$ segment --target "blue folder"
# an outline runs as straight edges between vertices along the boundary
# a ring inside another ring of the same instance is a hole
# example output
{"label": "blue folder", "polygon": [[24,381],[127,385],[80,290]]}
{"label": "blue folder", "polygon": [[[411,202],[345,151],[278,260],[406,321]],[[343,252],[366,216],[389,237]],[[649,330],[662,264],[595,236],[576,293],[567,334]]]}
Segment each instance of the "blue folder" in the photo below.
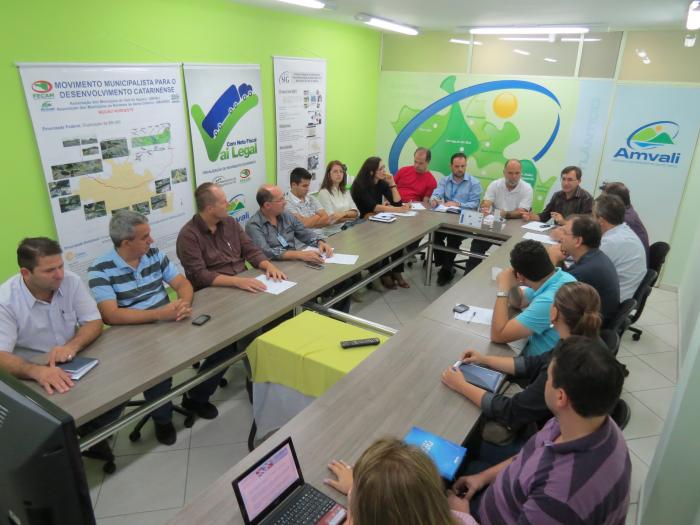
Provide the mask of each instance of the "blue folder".
{"label": "blue folder", "polygon": [[466,455],[467,449],[432,433],[426,431],[417,427],[413,427],[403,439],[407,444],[416,446],[425,452],[433,461],[442,477],[449,481],[453,480],[460,465]]}

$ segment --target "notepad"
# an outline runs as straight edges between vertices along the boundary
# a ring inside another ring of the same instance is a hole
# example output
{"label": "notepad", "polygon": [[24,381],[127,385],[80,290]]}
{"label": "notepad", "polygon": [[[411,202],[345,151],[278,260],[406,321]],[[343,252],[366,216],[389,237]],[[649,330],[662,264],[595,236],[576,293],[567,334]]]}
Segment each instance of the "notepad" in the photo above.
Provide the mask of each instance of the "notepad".
{"label": "notepad", "polygon": [[394,222],[397,219],[390,213],[379,213],[377,214],[369,217],[369,221],[388,223]]}
{"label": "notepad", "polygon": [[470,323],[475,323],[489,325],[491,324],[493,315],[493,309],[484,308],[470,305],[468,310],[462,313],[455,313],[453,318]]}
{"label": "notepad", "polygon": [[409,211],[405,212],[393,212],[390,214],[396,217],[413,217],[417,215],[417,211]]}
{"label": "notepad", "polygon": [[447,480],[452,481],[467,452],[467,449],[437,435],[431,433],[418,427],[413,427],[403,439],[407,444],[415,446],[421,449],[429,456],[436,466],[441,476]]}
{"label": "notepad", "polygon": [[325,257],[324,260],[325,263],[333,264],[354,265],[357,261],[359,257],[358,255],[346,254],[342,254],[334,252],[332,257]]}
{"label": "notepad", "polygon": [[286,280],[277,281],[270,279],[268,279],[266,275],[263,274],[256,277],[256,279],[264,283],[267,287],[265,291],[266,292],[274,295],[278,295],[289,289],[298,283]]}
{"label": "notepad", "polygon": [[544,231],[552,228],[554,226],[543,222],[535,221],[530,222],[522,225],[522,228],[529,230],[536,231]]}
{"label": "notepad", "polygon": [[425,210],[425,206],[422,203],[418,202],[412,202],[411,205],[411,209],[414,210]]}
{"label": "notepad", "polygon": [[447,213],[457,213],[457,214],[461,212],[461,208],[454,206],[445,206],[444,204],[440,204],[433,208],[433,211]]}
{"label": "notepad", "polygon": [[72,380],[79,380],[91,370],[100,362],[94,358],[76,356],[69,362],[57,364],[56,366],[60,368],[70,375]]}

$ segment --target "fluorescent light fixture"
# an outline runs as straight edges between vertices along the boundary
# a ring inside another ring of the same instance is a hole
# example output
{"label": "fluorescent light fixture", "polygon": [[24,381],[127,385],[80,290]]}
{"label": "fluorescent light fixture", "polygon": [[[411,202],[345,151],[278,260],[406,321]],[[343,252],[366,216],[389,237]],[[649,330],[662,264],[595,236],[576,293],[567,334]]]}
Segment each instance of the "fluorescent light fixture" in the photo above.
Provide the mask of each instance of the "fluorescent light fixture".
{"label": "fluorescent light fixture", "polygon": [[499,37],[499,40],[506,41],[529,41],[550,42],[554,42],[555,40],[554,34],[549,37]]}
{"label": "fluorescent light fixture", "polygon": [[[559,40],[561,40],[561,42],[577,42],[577,44],[580,40],[580,38],[563,37]],[[584,38],[583,41],[586,42],[598,42],[602,40],[599,38]]]}
{"label": "fluorescent light fixture", "polygon": [[325,7],[325,3],[315,0],[278,0],[278,1],[289,4],[315,9],[321,9]]}
{"label": "fluorescent light fixture", "polygon": [[635,49],[635,51],[639,57],[643,59],[647,57],[647,54],[644,49]]}
{"label": "fluorescent light fixture", "polygon": [[686,35],[684,42],[684,46],[689,48],[694,46],[695,44],[696,39],[696,35],[690,33]]}
{"label": "fluorescent light fixture", "polygon": [[530,55],[530,52],[519,49],[513,49],[513,52],[521,55],[528,56]]}
{"label": "fluorescent light fixture", "polygon": [[642,59],[642,62],[646,65],[650,64],[651,62],[650,58],[647,56]]}
{"label": "fluorescent light fixture", "polygon": [[687,30],[692,31],[700,29],[700,0],[695,0],[690,3],[688,11],[687,22],[686,26]]}
{"label": "fluorescent light fixture", "polygon": [[490,27],[474,28],[470,29],[470,34],[495,35],[534,35],[567,34],[586,34],[590,29],[583,27],[569,27],[547,26],[535,26],[533,27]]}
{"label": "fluorescent light fixture", "polygon": [[415,28],[398,24],[390,21],[379,18],[374,17],[370,17],[369,20],[365,21],[366,24],[371,26],[390,31],[396,32],[407,35],[414,36],[418,34],[418,32]]}
{"label": "fluorescent light fixture", "polygon": [[452,38],[448,41],[451,43],[466,45],[474,45],[478,46],[483,45],[482,42],[473,40],[472,41]]}
{"label": "fluorescent light fixture", "polygon": [[556,63],[557,61],[557,59],[547,57],[543,59],[545,60],[544,61],[551,63]]}

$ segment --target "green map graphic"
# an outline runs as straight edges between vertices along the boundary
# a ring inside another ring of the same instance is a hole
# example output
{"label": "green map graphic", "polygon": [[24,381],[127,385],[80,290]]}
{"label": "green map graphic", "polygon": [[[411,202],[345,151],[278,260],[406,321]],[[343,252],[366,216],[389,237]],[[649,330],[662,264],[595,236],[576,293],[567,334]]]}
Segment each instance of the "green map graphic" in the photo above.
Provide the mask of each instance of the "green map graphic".
{"label": "green map graphic", "polygon": [[[412,134],[411,138],[417,147],[425,147],[430,149],[432,154],[431,169],[444,174],[450,174],[450,158],[456,151],[462,151],[476,162],[478,170],[471,174],[480,180],[483,192],[490,182],[502,177],[503,167],[507,159],[504,154],[505,148],[521,140],[521,135],[517,127],[510,121],[506,121],[501,128],[487,119],[487,107],[493,103],[497,93],[471,97],[460,103],[452,104],[448,109],[429,118]],[[546,197],[558,177],[551,177],[546,180],[540,178],[535,163],[530,159],[520,159],[522,164],[522,178],[533,187],[533,210],[540,211],[544,206]],[[394,130],[397,134],[423,109],[417,109],[404,105],[395,121],[391,123]],[[455,92],[456,76],[448,76],[440,84],[441,89],[449,94]]]}
{"label": "green map graphic", "polygon": [[234,199],[229,202],[227,208],[227,212],[231,213],[237,210],[244,208],[244,203],[240,200],[234,198]]}
{"label": "green map graphic", "polygon": [[170,142],[171,138],[170,128],[168,125],[161,133],[150,135],[139,136],[131,138],[132,147],[143,147],[152,146],[160,144],[166,144]]}

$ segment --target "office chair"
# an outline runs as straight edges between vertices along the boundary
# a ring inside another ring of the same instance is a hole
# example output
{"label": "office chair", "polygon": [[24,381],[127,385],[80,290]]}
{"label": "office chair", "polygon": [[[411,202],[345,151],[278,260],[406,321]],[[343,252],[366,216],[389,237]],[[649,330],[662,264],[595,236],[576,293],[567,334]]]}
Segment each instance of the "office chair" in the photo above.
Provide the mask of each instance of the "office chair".
{"label": "office chair", "polygon": [[[610,414],[611,417],[622,431],[628,424],[631,417],[631,410],[625,401],[620,398],[617,402]],[[617,355],[620,343],[620,337],[614,330],[608,329],[600,331],[600,337],[613,354],[613,355]]]}
{"label": "office chair", "polygon": [[618,353],[621,339],[615,330],[611,329],[605,329],[600,331],[600,337],[602,340],[610,350],[615,357]]}
{"label": "office chair", "polygon": [[[655,283],[658,277],[658,273],[652,269],[648,269],[634,294],[633,298],[637,301],[637,306],[634,312],[630,317],[630,325],[634,324],[641,316],[647,299],[651,293],[653,284]],[[643,330],[630,326],[629,330],[634,333],[632,337],[635,341],[640,339]]]}
{"label": "office chair", "polygon": [[618,336],[621,339],[624,333],[629,327],[631,323],[630,313],[636,308],[637,303],[634,298],[629,298],[621,303],[616,314],[607,326],[607,330],[613,330]]}
{"label": "office chair", "polygon": [[[650,282],[649,289],[651,293],[651,288],[655,285],[662,268],[670,249],[670,244],[659,241],[651,245],[649,249],[648,272],[652,271],[656,272],[656,277]],[[640,317],[649,294],[649,293],[640,301],[638,298],[639,307],[632,318],[631,322],[632,326]],[[643,331],[639,328],[631,326],[629,331],[633,332],[632,339],[638,341],[641,337]],[[640,291],[638,287],[635,298]],[[648,277],[648,274],[642,282]]]}
{"label": "office chair", "polygon": [[[195,414],[181,406],[175,405],[173,402],[173,411],[182,415],[185,416],[184,425],[188,429],[193,426],[195,418]],[[141,435],[140,431],[147,421],[151,418],[151,414],[147,414],[140,420],[129,435],[130,441],[135,442],[141,439]],[[128,407],[136,407],[144,405],[147,401],[130,401],[125,405]]]}

